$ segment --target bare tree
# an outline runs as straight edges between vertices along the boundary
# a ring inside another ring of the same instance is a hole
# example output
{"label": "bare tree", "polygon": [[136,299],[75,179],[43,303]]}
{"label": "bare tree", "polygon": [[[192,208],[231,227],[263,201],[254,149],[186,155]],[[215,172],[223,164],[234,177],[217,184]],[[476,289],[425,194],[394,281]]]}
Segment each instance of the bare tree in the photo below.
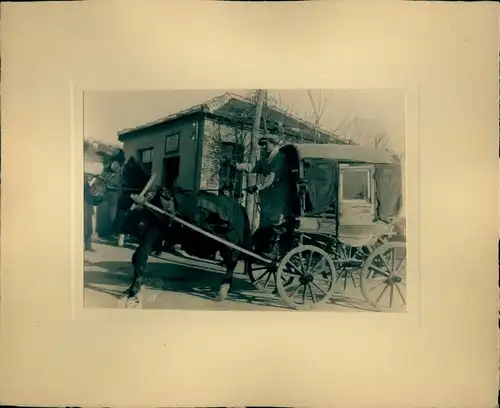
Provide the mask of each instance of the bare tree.
{"label": "bare tree", "polygon": [[[316,144],[325,141],[324,137],[320,137],[321,133],[330,135],[326,140],[328,142],[334,142],[340,137],[349,142],[352,140],[345,134],[356,122],[356,118],[350,118],[347,114],[340,123],[334,129],[323,130],[321,124],[325,108],[327,104],[327,98],[322,96],[322,91],[320,88],[317,100],[315,100],[311,90],[307,91],[312,110],[314,116],[313,125],[313,138]],[[307,111],[304,116],[307,117]]]}
{"label": "bare tree", "polygon": [[390,139],[386,133],[384,132],[377,132],[377,133],[373,135],[372,139],[374,147],[380,149],[387,149],[390,143]]}
{"label": "bare tree", "polygon": [[[382,130],[367,131],[359,128],[355,137],[356,142],[362,145],[368,146],[388,151],[396,160],[400,161],[405,158],[405,152],[396,152],[391,142],[392,142],[390,135],[386,131]],[[357,118],[355,123],[358,121]]]}
{"label": "bare tree", "polygon": [[318,137],[320,128],[320,124],[324,111],[327,102],[327,98],[323,99],[321,90],[320,88],[319,93],[318,102],[315,101],[311,90],[307,91],[310,102],[312,107],[313,113],[315,118],[313,124],[313,138],[316,144],[318,141]]}

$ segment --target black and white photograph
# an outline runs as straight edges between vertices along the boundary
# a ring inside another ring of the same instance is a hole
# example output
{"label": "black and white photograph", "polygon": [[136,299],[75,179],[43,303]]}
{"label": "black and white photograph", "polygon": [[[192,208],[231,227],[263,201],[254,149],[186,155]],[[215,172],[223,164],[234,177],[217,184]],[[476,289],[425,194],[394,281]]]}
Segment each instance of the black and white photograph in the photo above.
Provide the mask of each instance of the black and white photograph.
{"label": "black and white photograph", "polygon": [[309,310],[342,312],[351,311],[406,311],[406,245],[404,192],[405,130],[404,91],[394,90],[195,90],[139,92],[97,91],[84,93],[84,144],[85,166],[84,205],[84,301],[87,308],[126,308],[224,310]]}

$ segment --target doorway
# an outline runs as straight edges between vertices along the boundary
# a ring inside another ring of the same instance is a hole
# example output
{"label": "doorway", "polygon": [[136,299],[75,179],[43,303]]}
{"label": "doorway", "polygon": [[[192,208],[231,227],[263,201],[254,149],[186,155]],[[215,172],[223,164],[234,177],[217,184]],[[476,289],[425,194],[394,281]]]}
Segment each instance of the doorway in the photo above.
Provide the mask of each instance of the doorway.
{"label": "doorway", "polygon": [[163,184],[165,188],[171,189],[174,187],[174,183],[179,175],[180,161],[180,156],[169,157],[164,159],[163,164]]}

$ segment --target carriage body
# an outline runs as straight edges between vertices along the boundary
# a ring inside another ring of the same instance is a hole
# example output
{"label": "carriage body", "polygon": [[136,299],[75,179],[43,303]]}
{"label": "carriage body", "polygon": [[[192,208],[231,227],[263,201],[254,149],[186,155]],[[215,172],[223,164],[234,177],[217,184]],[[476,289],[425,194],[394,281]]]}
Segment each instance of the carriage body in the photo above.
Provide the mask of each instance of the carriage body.
{"label": "carriage body", "polygon": [[298,232],[313,235],[334,235],[344,244],[355,247],[373,244],[382,237],[388,237],[395,234],[393,222],[399,215],[402,203],[402,191],[401,166],[399,160],[384,150],[363,147],[355,145],[315,144],[285,145],[282,150],[287,156],[290,169],[295,175],[296,186],[296,215],[299,221]]}

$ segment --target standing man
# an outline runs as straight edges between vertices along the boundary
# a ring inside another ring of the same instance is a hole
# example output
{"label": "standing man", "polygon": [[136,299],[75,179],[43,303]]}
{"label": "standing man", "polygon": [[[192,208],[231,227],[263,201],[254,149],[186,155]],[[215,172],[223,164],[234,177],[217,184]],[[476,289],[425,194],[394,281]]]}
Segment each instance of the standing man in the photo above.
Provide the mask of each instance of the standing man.
{"label": "standing man", "polygon": [[90,191],[89,181],[90,176],[85,175],[84,188],[84,247],[85,251],[93,252],[92,244],[93,222],[94,207],[91,196]]}
{"label": "standing man", "polygon": [[249,173],[255,173],[262,176],[263,180],[255,186],[250,186],[245,190],[251,194],[259,193],[260,203],[260,221],[258,231],[256,235],[255,244],[259,244],[257,251],[272,259],[277,259],[279,255],[291,245],[291,234],[293,230],[293,212],[292,179],[286,160],[285,154],[279,151],[282,146],[281,139],[274,135],[266,135],[261,137],[258,143],[264,150],[263,158],[262,156],[253,167],[250,163],[237,163],[235,169]]}

